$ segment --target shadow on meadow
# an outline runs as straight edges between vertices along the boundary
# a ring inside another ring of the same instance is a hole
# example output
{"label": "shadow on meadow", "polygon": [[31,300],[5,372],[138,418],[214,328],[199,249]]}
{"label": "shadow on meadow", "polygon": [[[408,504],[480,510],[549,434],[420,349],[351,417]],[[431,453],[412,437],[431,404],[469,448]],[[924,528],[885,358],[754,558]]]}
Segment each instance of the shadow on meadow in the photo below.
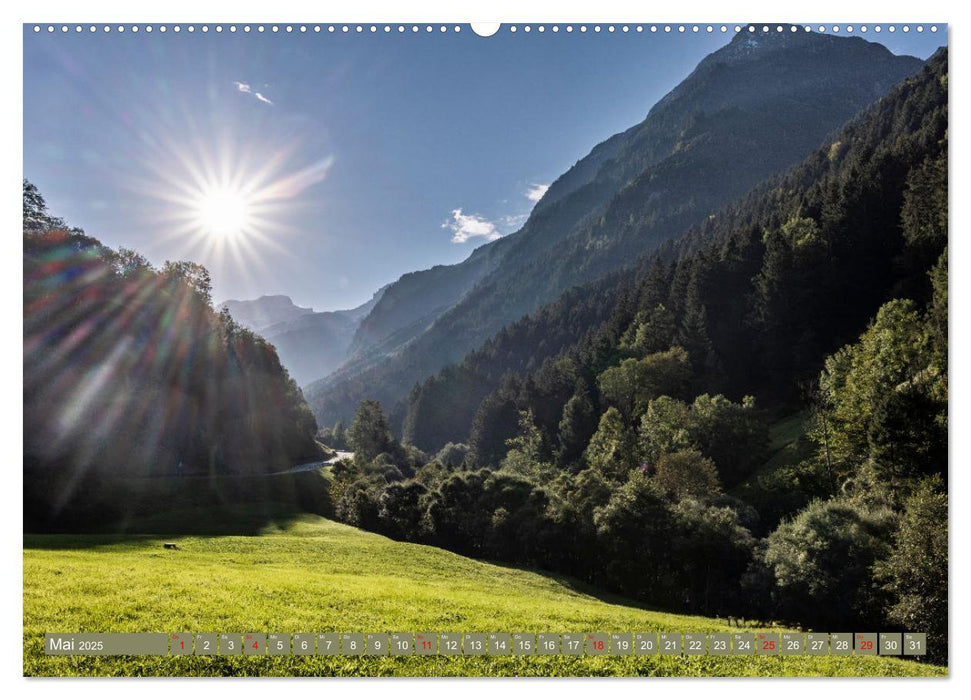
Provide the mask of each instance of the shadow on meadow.
{"label": "shadow on meadow", "polygon": [[[116,480],[97,484],[98,492],[90,501],[101,504],[112,503],[111,509],[65,510],[44,518],[25,519],[24,533],[88,535],[93,537],[70,538],[80,547],[104,543],[106,536],[125,535],[127,542],[134,535],[156,534],[160,536],[195,535],[258,535],[268,529],[284,528],[297,519],[308,514],[333,517],[329,494],[329,480],[321,470],[259,477],[202,477]],[[25,547],[30,542],[43,542],[43,538],[25,537]]]}

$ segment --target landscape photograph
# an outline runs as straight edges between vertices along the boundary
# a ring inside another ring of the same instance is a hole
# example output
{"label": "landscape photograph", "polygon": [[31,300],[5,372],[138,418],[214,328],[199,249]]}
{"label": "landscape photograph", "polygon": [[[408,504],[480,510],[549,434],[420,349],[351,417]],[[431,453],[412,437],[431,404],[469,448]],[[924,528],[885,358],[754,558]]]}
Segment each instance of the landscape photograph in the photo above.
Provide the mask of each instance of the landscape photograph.
{"label": "landscape photograph", "polygon": [[23,675],[28,677],[293,676],[544,677],[945,677],[949,676],[948,33],[947,24],[502,24],[485,33],[465,24],[172,24],[23,24]]}

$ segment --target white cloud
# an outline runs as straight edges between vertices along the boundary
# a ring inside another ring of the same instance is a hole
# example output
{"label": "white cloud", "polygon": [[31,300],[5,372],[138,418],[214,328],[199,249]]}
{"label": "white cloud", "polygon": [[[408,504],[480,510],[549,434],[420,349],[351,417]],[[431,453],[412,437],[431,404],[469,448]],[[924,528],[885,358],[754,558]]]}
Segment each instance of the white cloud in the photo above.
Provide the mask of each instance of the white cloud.
{"label": "white cloud", "polygon": [[265,97],[262,93],[253,91],[250,84],[237,81],[234,84],[239,92],[251,95],[260,101],[273,106],[273,102],[269,98]]}
{"label": "white cloud", "polygon": [[451,230],[453,234],[451,239],[452,243],[463,243],[474,237],[482,237],[489,241],[496,240],[502,236],[495,223],[475,214],[465,215],[460,208],[452,211],[452,218],[441,225],[442,227]]}
{"label": "white cloud", "polygon": [[550,186],[549,184],[534,184],[536,183],[530,185],[525,194],[528,199],[534,203],[537,203],[545,194],[548,190]]}
{"label": "white cloud", "polygon": [[[493,221],[476,214],[464,214],[461,209],[454,209],[452,213],[451,219],[442,224],[442,228],[447,228],[453,232],[452,243],[463,243],[475,237],[481,237],[489,241],[496,240],[506,233],[510,233],[520,228],[528,218],[528,213],[504,215]],[[550,187],[548,184],[531,183],[523,194],[528,199],[534,204],[543,197]],[[507,200],[502,200],[502,204],[508,204]]]}

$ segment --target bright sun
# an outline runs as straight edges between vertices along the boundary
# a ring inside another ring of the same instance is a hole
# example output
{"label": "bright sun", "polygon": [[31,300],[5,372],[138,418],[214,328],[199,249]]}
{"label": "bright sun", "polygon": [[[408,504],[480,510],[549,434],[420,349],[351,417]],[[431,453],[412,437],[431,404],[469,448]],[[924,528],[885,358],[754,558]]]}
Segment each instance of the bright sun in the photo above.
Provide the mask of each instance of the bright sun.
{"label": "bright sun", "polygon": [[259,159],[265,164],[257,166],[251,154],[236,154],[234,158],[229,150],[223,150],[221,158],[208,156],[201,147],[192,151],[182,151],[178,145],[150,164],[158,180],[147,180],[138,187],[163,204],[156,213],[173,237],[186,239],[185,255],[215,265],[228,261],[242,269],[261,259],[267,249],[285,251],[277,239],[294,230],[287,223],[284,215],[302,206],[301,193],[327,176],[334,159],[329,156],[302,169],[285,169],[287,153]]}
{"label": "bright sun", "polygon": [[248,229],[252,224],[252,205],[250,200],[243,192],[233,189],[220,187],[208,189],[200,193],[196,206],[197,224],[207,234],[220,237],[234,237]]}

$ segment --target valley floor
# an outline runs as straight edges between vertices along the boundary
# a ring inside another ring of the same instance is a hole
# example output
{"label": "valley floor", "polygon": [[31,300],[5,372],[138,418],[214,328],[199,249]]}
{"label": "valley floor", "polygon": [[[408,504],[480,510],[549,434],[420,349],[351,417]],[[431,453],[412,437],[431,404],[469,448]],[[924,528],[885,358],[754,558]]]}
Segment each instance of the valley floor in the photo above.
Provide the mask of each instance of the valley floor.
{"label": "valley floor", "polygon": [[[872,657],[356,657],[47,657],[43,652],[44,632],[413,632],[470,631],[581,632],[652,631],[691,632],[738,631],[723,620],[669,614],[640,608],[629,601],[599,594],[562,577],[484,563],[431,547],[396,542],[310,515],[253,536],[24,535],[24,675],[39,676],[743,676],[947,676],[947,668],[896,659]],[[166,541],[177,541],[180,550],[163,549]]]}

